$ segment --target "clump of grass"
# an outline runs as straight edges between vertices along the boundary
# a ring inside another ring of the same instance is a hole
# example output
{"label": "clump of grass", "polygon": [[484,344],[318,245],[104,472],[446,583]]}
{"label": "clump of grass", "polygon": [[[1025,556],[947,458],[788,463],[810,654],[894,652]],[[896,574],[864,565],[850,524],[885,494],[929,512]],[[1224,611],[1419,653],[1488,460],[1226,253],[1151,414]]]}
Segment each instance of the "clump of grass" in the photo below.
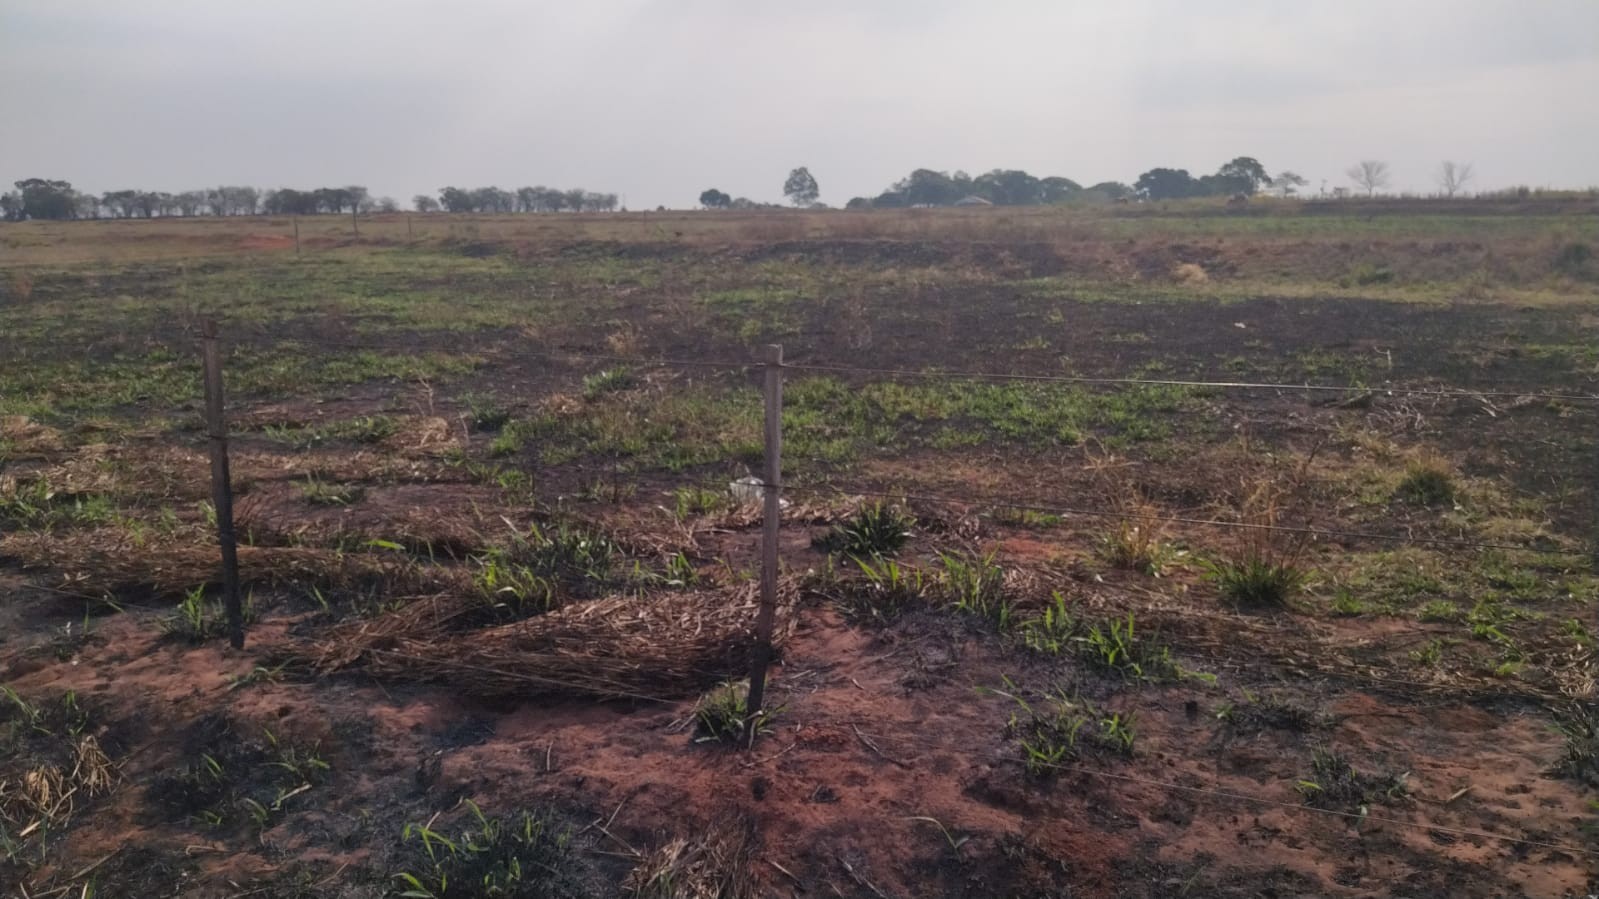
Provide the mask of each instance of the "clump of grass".
{"label": "clump of grass", "polygon": [[1158,680],[1180,675],[1181,671],[1171,657],[1169,648],[1158,641],[1143,638],[1138,634],[1134,613],[1129,612],[1126,619],[1114,618],[1088,626],[1081,636],[1082,656],[1089,665],[1102,671],[1138,680]]}
{"label": "clump of grass", "polygon": [[884,623],[894,620],[909,611],[928,606],[928,587],[920,570],[903,565],[892,559],[879,559],[854,558],[855,563],[862,573],[862,579],[847,584],[841,605],[846,616],[856,621]]}
{"label": "clump of grass", "polygon": [[1367,286],[1392,283],[1397,275],[1386,265],[1376,265],[1369,263],[1362,263],[1355,266],[1338,280],[1341,287],[1360,286]]}
{"label": "clump of grass", "polygon": [[340,423],[332,428],[333,435],[352,440],[357,443],[370,445],[380,443],[396,435],[399,431],[399,422],[386,414],[385,415],[363,416]]}
{"label": "clump of grass", "polygon": [[1120,520],[1100,540],[1099,553],[1106,563],[1116,568],[1133,571],[1155,576],[1161,575],[1172,556],[1172,550],[1163,540],[1161,527],[1149,521]]}
{"label": "clump of grass", "polygon": [[937,579],[938,586],[956,610],[990,622],[1002,633],[1011,629],[1015,605],[1005,594],[1005,570],[994,563],[994,556],[990,554],[978,559],[967,559],[947,554],[940,554],[941,569]]}
{"label": "clump of grass", "polygon": [[1441,639],[1433,639],[1419,649],[1411,651],[1409,655],[1411,660],[1422,666],[1430,668],[1436,668],[1442,663],[1446,646]]}
{"label": "clump of grass", "polygon": [[725,509],[731,505],[731,500],[726,493],[705,488],[688,486],[677,488],[673,493],[673,511],[676,518],[681,521],[693,516],[710,514]]}
{"label": "clump of grass", "polygon": [[762,709],[751,723],[748,705],[748,681],[737,681],[723,684],[703,696],[694,709],[695,741],[737,743],[743,741],[752,732],[756,735],[769,731],[771,723],[782,711],[782,707]]}
{"label": "clump of grass", "polygon": [[1071,614],[1065,597],[1057,590],[1040,615],[1021,624],[1021,632],[1025,647],[1034,652],[1049,655],[1058,655],[1070,649],[1079,629],[1079,624]]}
{"label": "clump of grass", "polygon": [[1306,805],[1319,808],[1349,811],[1365,816],[1372,804],[1392,802],[1407,796],[1407,773],[1389,773],[1381,775],[1370,775],[1359,772],[1343,757],[1329,750],[1313,749],[1311,771],[1307,777],[1297,782],[1296,789],[1301,795]]}
{"label": "clump of grass", "polygon": [[518,815],[490,818],[468,799],[470,817],[454,835],[433,829],[430,824],[407,823],[401,834],[402,843],[413,848],[409,868],[393,875],[402,896],[417,899],[464,899],[489,896],[571,899],[585,895],[578,861],[572,850],[572,832],[549,812],[523,812]]}
{"label": "clump of grass", "polygon": [[1253,526],[1245,531],[1242,544],[1229,555],[1200,562],[1206,578],[1216,585],[1223,599],[1240,606],[1283,607],[1309,584],[1310,574],[1301,564],[1305,546],[1305,536],[1278,531],[1278,510],[1274,494],[1266,487],[1254,493],[1245,503],[1243,523]]}
{"label": "clump of grass", "polygon": [[1341,617],[1357,617],[1368,611],[1368,606],[1364,601],[1355,596],[1353,592],[1346,588],[1338,590],[1331,604],[1331,609],[1334,614]]}
{"label": "clump of grass", "polygon": [[487,432],[498,431],[510,421],[511,415],[510,411],[499,403],[497,399],[489,395],[473,393],[462,396],[461,400],[465,407],[467,420],[473,430]]}
{"label": "clump of grass", "polygon": [[1556,713],[1556,726],[1565,741],[1564,753],[1556,766],[1556,772],[1591,787],[1599,788],[1599,711],[1590,706],[1574,705]]}
{"label": "clump of grass", "polygon": [[623,391],[636,386],[638,380],[631,370],[624,367],[610,368],[583,378],[583,395],[589,399],[595,399],[608,394]]}
{"label": "clump of grass", "polygon": [[1570,276],[1577,277],[1586,273],[1590,262],[1594,257],[1595,253],[1592,247],[1585,243],[1573,241],[1565,244],[1557,251],[1554,261],[1554,266],[1556,270]]}
{"label": "clump of grass", "polygon": [[247,738],[236,732],[232,722],[222,715],[204,717],[193,740],[194,748],[186,761],[158,775],[149,790],[152,803],[174,820],[185,819],[213,830],[247,826],[259,833],[285,817],[294,798],[328,781],[333,770],[316,744],[296,744],[265,730],[260,738]]}
{"label": "clump of grass", "polygon": [[1407,467],[1406,474],[1395,490],[1395,498],[1417,505],[1432,506],[1452,504],[1457,494],[1457,490],[1453,474],[1443,461],[1436,459],[1429,458],[1412,461]]}
{"label": "clump of grass", "polygon": [[1310,708],[1274,695],[1257,695],[1245,690],[1243,702],[1223,704],[1216,712],[1215,717],[1231,735],[1253,733],[1269,729],[1302,732],[1324,727],[1330,720]]}
{"label": "clump of grass", "polygon": [[993,512],[993,517],[996,522],[1004,525],[1035,530],[1044,530],[1058,527],[1063,520],[1061,515],[1041,512],[1031,509],[1012,507],[1000,507]]}
{"label": "clump of grass", "polygon": [[312,505],[336,506],[349,506],[358,502],[365,497],[365,489],[359,485],[332,483],[311,476],[297,485],[303,498]]}
{"label": "clump of grass", "polygon": [[1007,723],[1004,733],[1006,739],[1016,739],[1029,774],[1040,777],[1052,777],[1064,768],[1087,757],[1113,757],[1130,758],[1134,755],[1137,735],[1136,720],[1132,712],[1117,712],[1099,708],[1086,699],[1058,690],[1044,694],[1036,706],[1018,695],[1013,684],[1006,680],[1006,691],[992,690],[986,691],[1012,699],[1017,706]]}
{"label": "clump of grass", "polygon": [[[208,602],[204,586],[198,586],[188,591],[184,598],[176,607],[172,613],[161,619],[160,626],[165,636],[193,644],[198,644],[226,632],[227,628],[226,612],[221,597]],[[256,619],[253,594],[246,594],[241,600],[244,623],[248,624]]]}
{"label": "clump of grass", "polygon": [[1417,615],[1418,619],[1425,622],[1450,622],[1459,620],[1463,617],[1461,611],[1453,602],[1442,599],[1429,601],[1418,610]]}
{"label": "clump of grass", "polygon": [[894,555],[909,541],[916,520],[896,505],[877,502],[860,509],[852,518],[838,524],[827,536],[817,541],[818,547],[827,551],[842,553],[860,558]]}
{"label": "clump of grass", "polygon": [[1308,574],[1292,562],[1260,556],[1251,551],[1235,557],[1201,562],[1207,578],[1216,584],[1222,596],[1229,601],[1242,606],[1285,606],[1308,582]]}

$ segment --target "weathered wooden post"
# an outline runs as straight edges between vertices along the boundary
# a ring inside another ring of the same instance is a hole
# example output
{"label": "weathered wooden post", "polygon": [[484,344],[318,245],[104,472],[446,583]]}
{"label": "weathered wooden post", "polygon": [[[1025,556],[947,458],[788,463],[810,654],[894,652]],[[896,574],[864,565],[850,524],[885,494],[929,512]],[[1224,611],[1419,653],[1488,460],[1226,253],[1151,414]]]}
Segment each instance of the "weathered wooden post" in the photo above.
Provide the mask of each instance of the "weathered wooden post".
{"label": "weathered wooden post", "polygon": [[299,218],[297,215],[293,220],[294,237],[295,247],[297,257],[301,254]]}
{"label": "weathered wooden post", "polygon": [[778,544],[780,527],[782,380],[782,345],[771,345],[766,348],[764,392],[765,408],[765,445],[763,530],[759,612],[757,616],[747,699],[746,746],[753,744],[763,707],[767,671],[772,657],[772,639],[777,604]]}
{"label": "weathered wooden post", "polygon": [[241,605],[224,406],[224,397],[221,362],[217,346],[217,326],[214,319],[206,319],[202,324],[202,343],[207,425],[210,452],[213,502],[223,571],[223,599],[228,623],[230,643],[236,650],[243,647],[243,614]]}

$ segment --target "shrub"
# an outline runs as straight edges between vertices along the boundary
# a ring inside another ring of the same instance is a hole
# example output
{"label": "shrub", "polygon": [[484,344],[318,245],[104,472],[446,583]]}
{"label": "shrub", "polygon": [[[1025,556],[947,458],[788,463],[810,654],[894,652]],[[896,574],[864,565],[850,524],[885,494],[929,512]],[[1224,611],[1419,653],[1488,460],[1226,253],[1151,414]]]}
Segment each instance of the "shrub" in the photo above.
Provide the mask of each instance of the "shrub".
{"label": "shrub", "polygon": [[1308,582],[1308,574],[1291,561],[1270,558],[1252,551],[1247,551],[1238,557],[1202,562],[1206,577],[1217,585],[1222,596],[1233,603],[1244,606],[1285,606]]}
{"label": "shrub", "polygon": [[1594,255],[1594,251],[1589,245],[1579,242],[1569,242],[1561,247],[1557,253],[1554,262],[1554,267],[1562,273],[1573,276],[1579,276],[1585,273],[1588,265]]}
{"label": "shrub", "polygon": [[926,586],[920,571],[890,559],[873,560],[854,558],[864,577],[844,594],[843,611],[851,619],[880,622],[892,621],[908,611],[926,606]]}

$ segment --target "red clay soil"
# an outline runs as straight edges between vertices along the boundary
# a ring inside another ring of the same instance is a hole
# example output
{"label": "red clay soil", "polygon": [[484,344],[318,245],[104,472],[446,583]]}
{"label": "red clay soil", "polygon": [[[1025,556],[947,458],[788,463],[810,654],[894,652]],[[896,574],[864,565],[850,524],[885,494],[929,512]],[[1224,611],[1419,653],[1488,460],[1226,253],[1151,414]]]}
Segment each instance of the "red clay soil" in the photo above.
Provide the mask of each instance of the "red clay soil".
{"label": "red clay soil", "polygon": [[[613,818],[593,855],[610,862],[724,821],[744,821],[757,837],[755,872],[765,896],[1555,896],[1582,895],[1595,873],[1592,855],[1460,834],[1475,829],[1570,845],[1591,813],[1571,785],[1545,775],[1561,748],[1544,715],[1451,702],[1415,703],[1312,683],[1281,690],[1331,716],[1326,730],[1226,735],[1212,714],[1225,692],[1196,684],[1133,689],[1020,656],[946,615],[915,615],[881,631],[851,628],[831,610],[811,608],[776,675],[777,726],[749,754],[694,742],[684,725],[694,701],[632,706],[572,702],[476,703],[446,689],[377,685],[358,675],[311,683],[269,682],[230,690],[228,676],[244,675],[293,638],[294,622],[275,618],[256,626],[244,654],[215,643],[192,649],[162,642],[151,623],[133,614],[105,620],[88,649],[66,662],[13,653],[4,669],[5,684],[30,697],[72,690],[109,717],[123,745],[121,788],[81,812],[49,870],[66,873],[102,859],[102,895],[230,895],[296,871],[316,871],[319,896],[380,896],[400,828],[472,799],[492,813],[548,803],[586,819]],[[145,787],[181,760],[183,724],[219,711],[246,728],[270,728],[280,739],[320,743],[333,780],[295,799],[289,816],[250,845],[150,817]],[[1093,760],[1048,782],[1027,775],[1004,728],[1016,705],[978,687],[1001,687],[1006,676],[1028,684],[1071,681],[1106,708],[1136,712],[1139,732],[1136,758]],[[1409,771],[1410,798],[1373,808],[1365,822],[1304,810],[1293,786],[1308,773],[1312,746],[1333,745],[1363,770]],[[1208,790],[1260,797],[1277,804],[1243,802]]]}

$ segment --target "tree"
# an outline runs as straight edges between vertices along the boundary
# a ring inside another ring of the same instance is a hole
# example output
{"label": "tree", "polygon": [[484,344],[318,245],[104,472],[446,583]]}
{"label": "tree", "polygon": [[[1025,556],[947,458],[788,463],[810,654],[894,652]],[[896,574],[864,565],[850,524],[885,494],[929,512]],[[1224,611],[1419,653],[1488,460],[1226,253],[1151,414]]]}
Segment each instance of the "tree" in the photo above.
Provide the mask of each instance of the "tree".
{"label": "tree", "polygon": [[1440,164],[1437,180],[1439,185],[1447,197],[1453,197],[1464,188],[1474,175],[1473,164],[1469,163],[1460,164],[1452,161],[1445,161]]}
{"label": "tree", "polygon": [[1201,185],[1184,169],[1156,168],[1141,174],[1133,186],[1138,194],[1150,200],[1160,200],[1181,198],[1195,195]]}
{"label": "tree", "polygon": [[805,166],[801,166],[791,171],[785,182],[783,189],[784,194],[792,204],[798,207],[808,206],[816,202],[819,196],[819,188],[816,180]]}
{"label": "tree", "polygon": [[377,212],[384,213],[394,213],[398,211],[398,203],[394,198],[385,196],[376,201],[375,208]]}
{"label": "tree", "polygon": [[173,196],[172,201],[182,216],[190,217],[199,215],[206,204],[206,194],[202,191],[184,191]]}
{"label": "tree", "polygon": [[412,200],[413,207],[419,213],[432,213],[438,211],[439,207],[438,201],[434,198],[428,195],[415,195]]}
{"label": "tree", "polygon": [[1347,175],[1353,183],[1367,192],[1368,197],[1373,196],[1377,190],[1387,187],[1390,182],[1389,166],[1386,162],[1375,160],[1363,160],[1345,171]]}
{"label": "tree", "polygon": [[75,193],[70,182],[57,180],[30,178],[13,183],[20,194],[22,209],[21,218],[58,220],[73,218],[77,212]]}
{"label": "tree", "polygon": [[1043,203],[1059,203],[1081,192],[1082,188],[1080,184],[1068,178],[1056,176],[1042,178],[1041,184],[1043,189]]}
{"label": "tree", "polygon": [[20,221],[23,216],[23,206],[21,194],[13,191],[0,194],[0,217],[7,221]]}
{"label": "tree", "polygon": [[997,205],[1035,205],[1043,202],[1045,189],[1042,181],[1022,170],[1004,170],[996,169],[975,178],[972,183],[973,192]]}
{"label": "tree", "polygon": [[1289,170],[1283,170],[1271,182],[1271,187],[1285,198],[1293,195],[1301,188],[1308,184],[1307,179]]}
{"label": "tree", "polygon": [[1137,192],[1134,188],[1121,182],[1108,181],[1095,184],[1085,189],[1084,193],[1089,194],[1109,200],[1129,199],[1135,196]]}
{"label": "tree", "polygon": [[1272,182],[1263,164],[1254,158],[1240,156],[1221,166],[1216,174],[1224,189],[1220,193],[1253,195],[1262,187]]}
{"label": "tree", "polygon": [[439,191],[441,204],[444,210],[451,213],[463,213],[475,211],[473,192],[455,187],[446,187]]}
{"label": "tree", "polygon": [[715,188],[709,188],[701,193],[699,197],[700,204],[707,209],[725,209],[731,205],[732,199],[729,195]]}

